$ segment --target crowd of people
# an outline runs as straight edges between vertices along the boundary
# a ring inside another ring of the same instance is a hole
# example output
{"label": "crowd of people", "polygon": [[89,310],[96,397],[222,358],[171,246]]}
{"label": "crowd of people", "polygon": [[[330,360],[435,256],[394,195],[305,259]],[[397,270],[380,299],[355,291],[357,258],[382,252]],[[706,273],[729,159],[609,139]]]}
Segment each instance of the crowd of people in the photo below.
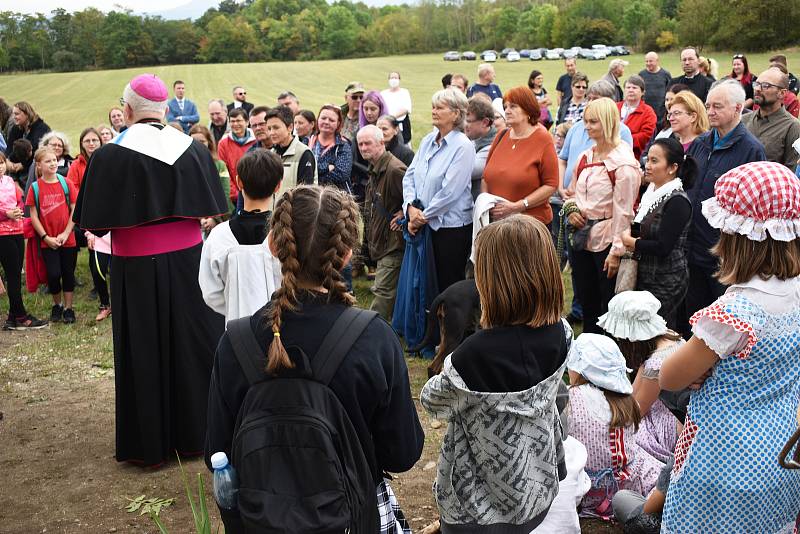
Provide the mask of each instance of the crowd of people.
{"label": "crowd of people", "polygon": [[[50,128],[28,102],[0,103],[0,144],[0,253],[9,305],[6,330],[47,327],[23,307],[23,271],[28,292],[45,287],[53,300],[49,322],[74,323],[75,271],[79,248],[85,245],[98,306],[97,322],[113,316],[117,460],[156,467],[174,456],[225,452],[240,473],[239,508],[221,510],[228,533],[266,525],[279,530],[302,516],[310,528],[350,510],[344,525],[380,525],[380,532],[410,531],[386,473],[409,470],[422,454],[423,436],[398,335],[409,349],[425,340],[434,299],[454,285],[472,279],[480,299],[479,326],[449,357],[420,393],[423,409],[448,423],[434,488],[442,532],[579,532],[579,516],[615,519],[634,532],[791,532],[800,512],[800,472],[781,469],[775,458],[797,425],[800,342],[800,136],[796,80],[779,54],[756,77],[743,53],[732,57],[730,74],[718,80],[703,72],[698,50],[687,48],[680,52],[683,75],[674,78],[650,51],[641,72],[625,77],[626,60],[613,59],[605,76],[593,81],[569,58],[552,94],[537,69],[521,85],[501,90],[491,64],[480,64],[472,86],[463,74],[447,74],[431,99],[431,126],[412,150],[412,100],[397,71],[389,73],[385,90],[369,90],[357,80],[346,85],[343,104],[304,110],[296,93],[284,90],[271,104],[250,104],[244,86],[233,87],[233,101],[211,100],[206,127],[180,79],[169,88],[153,74],[134,77],[102,126],[83,129],[76,154],[65,135]],[[325,456],[344,450],[352,478],[327,477]],[[354,310],[353,278],[371,280],[371,311]],[[575,290],[563,320],[565,265]],[[335,437],[301,418],[319,413]],[[319,450],[300,455],[295,438]],[[276,510],[297,496],[290,513]]]}

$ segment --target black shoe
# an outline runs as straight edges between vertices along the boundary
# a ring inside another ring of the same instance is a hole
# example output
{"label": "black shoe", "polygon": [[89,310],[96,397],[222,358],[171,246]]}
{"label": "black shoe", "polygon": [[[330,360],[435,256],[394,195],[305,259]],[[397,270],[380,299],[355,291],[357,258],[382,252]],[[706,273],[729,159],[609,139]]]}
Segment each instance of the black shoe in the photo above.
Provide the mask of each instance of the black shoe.
{"label": "black shoe", "polygon": [[63,322],[66,324],[71,324],[76,322],[76,318],[74,310],[71,308],[66,308],[63,312]]}
{"label": "black shoe", "polygon": [[35,329],[40,329],[48,326],[48,322],[44,320],[40,320],[29,314],[23,317],[14,319],[8,319],[4,326],[4,330],[18,330],[16,331]]}
{"label": "black shoe", "polygon": [[61,322],[63,318],[64,312],[64,308],[59,304],[54,304],[51,309],[50,322],[52,323],[57,322]]}
{"label": "black shoe", "polygon": [[88,295],[88,298],[92,300],[97,300],[98,296],[96,289],[92,288],[94,289],[91,289]]}

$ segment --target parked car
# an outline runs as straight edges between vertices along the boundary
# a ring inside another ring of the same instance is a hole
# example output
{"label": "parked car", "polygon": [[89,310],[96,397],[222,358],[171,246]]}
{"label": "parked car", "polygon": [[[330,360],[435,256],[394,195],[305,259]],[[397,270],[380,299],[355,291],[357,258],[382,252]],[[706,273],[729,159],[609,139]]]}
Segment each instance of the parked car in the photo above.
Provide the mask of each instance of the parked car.
{"label": "parked car", "polygon": [[506,58],[509,52],[514,51],[515,51],[515,49],[510,47],[505,47],[500,53],[500,58]]}
{"label": "parked car", "polygon": [[561,54],[562,59],[570,59],[574,58],[578,56],[578,52],[572,49],[566,49],[568,50],[564,50]]}
{"label": "parked car", "polygon": [[603,49],[582,49],[579,55],[582,58],[589,60],[601,60],[607,58],[607,51]]}
{"label": "parked car", "polygon": [[534,50],[530,50],[530,52],[529,59],[533,61],[538,61],[542,60],[542,56],[541,52],[537,49],[532,49]]}
{"label": "parked car", "polygon": [[467,60],[472,61],[477,59],[477,54],[473,51],[463,51],[461,55],[461,59],[463,60]]}
{"label": "parked car", "polygon": [[498,53],[494,50],[484,50],[480,55],[481,60],[488,62],[495,62],[497,59]]}
{"label": "parked car", "polygon": [[443,57],[444,61],[459,61],[460,59],[460,53],[457,51],[449,51],[445,53]]}
{"label": "parked car", "polygon": [[515,50],[512,50],[507,53],[506,60],[509,62],[516,62],[520,61],[520,57],[521,57],[519,52]]}
{"label": "parked car", "polygon": [[531,50],[529,49],[521,49],[519,52],[520,57],[528,59],[530,56]]}
{"label": "parked car", "polygon": [[597,49],[606,49],[608,48],[607,45],[603,44],[593,44],[591,48],[596,50]]}
{"label": "parked car", "polygon": [[563,51],[563,49],[559,49],[557,48],[555,49],[548,49],[545,54],[545,59],[550,60],[556,60],[561,58],[561,54]]}
{"label": "parked car", "polygon": [[630,50],[626,48],[627,47],[621,45],[617,45],[610,48],[616,52],[616,53],[612,55],[626,56],[624,55],[629,55],[631,54]]}

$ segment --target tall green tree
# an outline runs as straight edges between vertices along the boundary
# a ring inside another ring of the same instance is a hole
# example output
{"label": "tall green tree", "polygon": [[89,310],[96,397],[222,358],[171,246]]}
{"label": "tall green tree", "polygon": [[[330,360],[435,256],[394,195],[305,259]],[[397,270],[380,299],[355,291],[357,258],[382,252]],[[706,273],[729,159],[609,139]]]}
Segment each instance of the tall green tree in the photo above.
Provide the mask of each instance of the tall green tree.
{"label": "tall green tree", "polygon": [[325,19],[322,35],[323,51],[326,57],[335,58],[342,58],[347,57],[355,50],[359,33],[359,27],[354,16],[351,11],[344,7],[339,5],[335,5],[329,9]]}

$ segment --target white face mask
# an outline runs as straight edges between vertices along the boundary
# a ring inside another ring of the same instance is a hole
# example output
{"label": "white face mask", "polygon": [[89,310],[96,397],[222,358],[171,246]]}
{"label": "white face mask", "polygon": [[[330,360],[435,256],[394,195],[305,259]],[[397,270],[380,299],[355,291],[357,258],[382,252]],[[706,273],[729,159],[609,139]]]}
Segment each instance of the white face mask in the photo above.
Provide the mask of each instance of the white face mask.
{"label": "white face mask", "polygon": [[398,88],[400,85],[400,80],[397,78],[389,78],[388,83],[390,88]]}

